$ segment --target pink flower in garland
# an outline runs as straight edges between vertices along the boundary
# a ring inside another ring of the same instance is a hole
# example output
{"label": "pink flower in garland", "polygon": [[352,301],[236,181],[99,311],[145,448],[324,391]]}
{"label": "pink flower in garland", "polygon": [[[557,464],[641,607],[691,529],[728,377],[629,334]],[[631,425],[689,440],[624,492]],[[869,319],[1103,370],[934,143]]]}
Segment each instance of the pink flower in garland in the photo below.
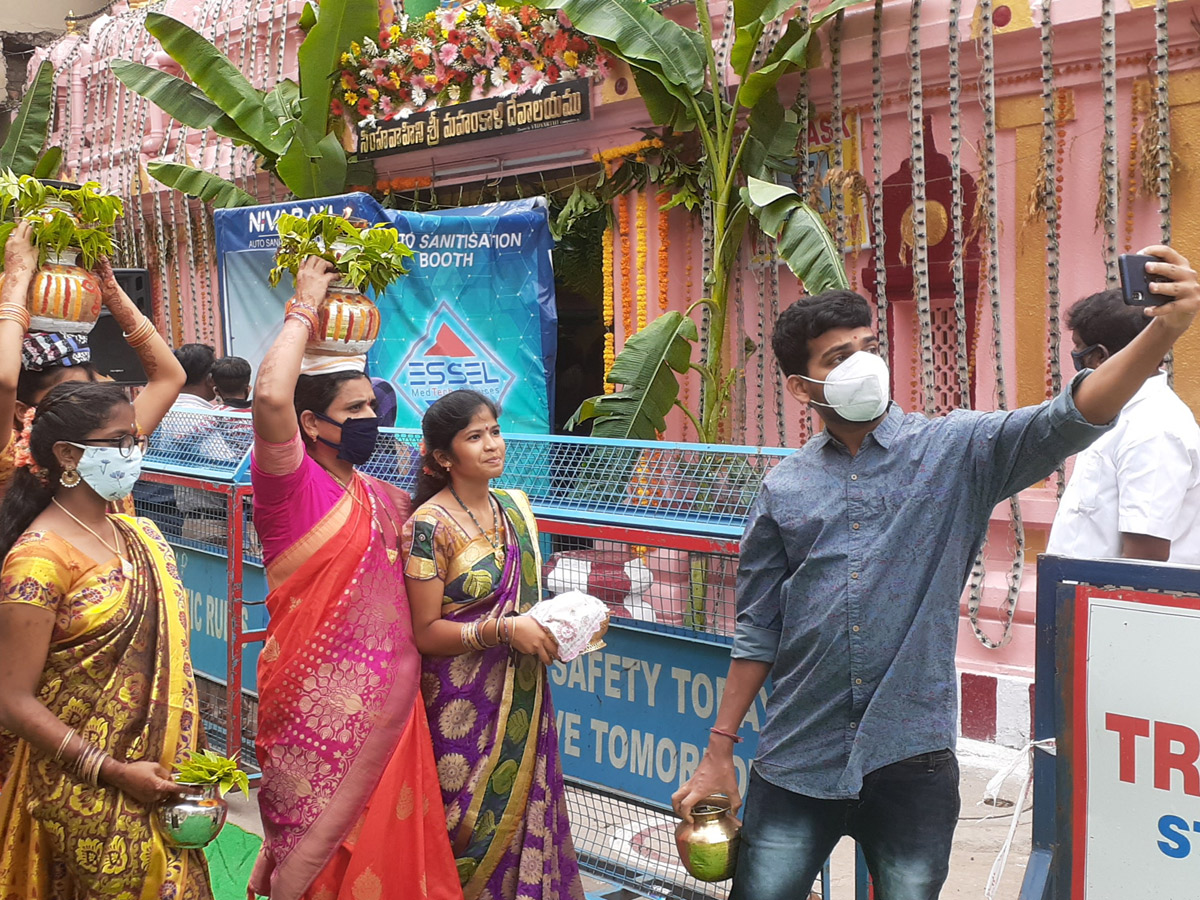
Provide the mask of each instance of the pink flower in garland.
{"label": "pink flower in garland", "polygon": [[441,47],[438,53],[439,58],[442,64],[448,66],[452,64],[459,56],[459,46],[453,43],[448,42]]}

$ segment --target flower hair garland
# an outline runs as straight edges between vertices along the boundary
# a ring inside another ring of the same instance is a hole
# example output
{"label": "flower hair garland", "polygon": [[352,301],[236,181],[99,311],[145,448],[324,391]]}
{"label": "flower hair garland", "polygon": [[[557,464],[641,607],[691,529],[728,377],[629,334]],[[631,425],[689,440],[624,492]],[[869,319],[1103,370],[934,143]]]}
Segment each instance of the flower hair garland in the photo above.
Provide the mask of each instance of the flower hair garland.
{"label": "flower hair garland", "polygon": [[30,441],[33,422],[37,409],[31,407],[25,413],[23,419],[23,427],[14,446],[14,463],[16,467],[28,469],[32,475],[43,484],[48,484],[48,472],[34,460],[30,448]]}

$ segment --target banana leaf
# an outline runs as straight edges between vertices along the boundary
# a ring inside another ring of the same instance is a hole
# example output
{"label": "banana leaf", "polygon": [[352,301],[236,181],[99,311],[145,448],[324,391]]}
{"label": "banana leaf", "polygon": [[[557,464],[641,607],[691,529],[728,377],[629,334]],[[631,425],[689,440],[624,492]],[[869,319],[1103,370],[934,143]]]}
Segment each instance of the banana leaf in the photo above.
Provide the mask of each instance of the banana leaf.
{"label": "banana leaf", "polygon": [[128,60],[115,59],[110,61],[110,67],[117,79],[129,89],[148,100],[181,124],[199,130],[213,129],[217,134],[230,138],[237,144],[253,146],[260,153],[267,153],[263,146],[249,136],[202,91],[193,84],[161,70]]}
{"label": "banana leaf", "polygon": [[58,176],[63,157],[62,147],[49,147],[39,158],[32,174],[37,179],[54,179]]}
{"label": "banana leaf", "polygon": [[584,421],[593,421],[593,437],[654,441],[666,428],[665,417],[676,403],[679,393],[678,374],[687,373],[691,363],[692,343],[699,339],[694,320],[677,311],[671,311],[657,318],[640,332],[629,337],[606,380],[623,387],[615,393],[586,399],[567,424],[567,428],[572,430]]}
{"label": "banana leaf", "polygon": [[259,201],[232,183],[218,176],[194,167],[162,161],[151,161],[146,168],[151,176],[166,186],[213,204],[216,208],[228,208],[254,205]]}
{"label": "banana leaf", "polygon": [[705,86],[706,59],[701,35],[668,19],[641,0],[534,0],[533,5],[543,9],[562,9],[577,29],[593,37],[603,46],[632,65],[652,73],[661,80],[666,90],[683,102],[703,91]]}
{"label": "banana leaf", "polygon": [[811,295],[833,289],[848,289],[849,285],[841,254],[818,213],[804,202],[796,192],[790,188],[750,177],[746,188],[741,189],[742,198],[750,207],[762,230],[777,240],[777,251]]}
{"label": "banana leaf", "polygon": [[300,107],[300,119],[311,133],[324,135],[328,129],[333,78],[340,68],[340,56],[348,50],[351,43],[369,37],[376,40],[380,29],[378,0],[322,0],[316,20],[308,30],[298,52],[299,79],[301,92]]}
{"label": "banana leaf", "polygon": [[744,140],[748,142],[742,158],[741,169],[748,176],[770,180],[776,172],[790,173],[797,170],[795,156],[800,134],[800,127],[797,115],[791,110],[785,110],[779,100],[777,91],[771,90],[764,94],[749,113],[747,130]]}
{"label": "banana leaf", "polygon": [[265,106],[264,97],[225,55],[209,41],[180,21],[160,13],[150,12],[145,19],[146,30],[160,41],[165,52],[180,65],[197,88],[226,115],[254,142],[274,154],[282,153],[286,145],[277,135],[278,121]]}
{"label": "banana leaf", "polygon": [[283,155],[279,157],[276,174],[299,200],[340,194],[346,186],[347,161],[345,153],[335,133],[325,134],[318,142],[301,120],[295,120],[292,139]]}
{"label": "banana leaf", "polygon": [[279,120],[299,118],[300,96],[300,89],[297,83],[289,79],[285,79],[277,84],[266,96],[264,102],[272,114]]}
{"label": "banana leaf", "polygon": [[12,122],[6,139],[0,149],[0,169],[9,169],[18,175],[30,175],[34,173],[38,159],[46,140],[48,125],[54,102],[54,66],[48,61],[44,61],[39,67],[30,89],[26,93]]}

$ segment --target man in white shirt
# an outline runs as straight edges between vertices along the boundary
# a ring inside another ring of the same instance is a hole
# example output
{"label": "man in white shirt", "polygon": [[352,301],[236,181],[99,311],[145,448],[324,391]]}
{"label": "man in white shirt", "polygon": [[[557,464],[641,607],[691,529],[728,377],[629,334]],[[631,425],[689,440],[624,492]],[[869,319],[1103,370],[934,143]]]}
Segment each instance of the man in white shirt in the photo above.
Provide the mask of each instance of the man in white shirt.
{"label": "man in white shirt", "polygon": [[[1114,428],[1078,455],[1053,525],[1047,549],[1050,554],[1079,558],[1130,558],[1200,567],[1200,428],[1188,406],[1169,388],[1165,371],[1147,380],[1122,411]],[[1098,368],[1125,346],[1151,321],[1140,307],[1126,305],[1119,289],[1091,295],[1075,304],[1068,313],[1068,325],[1073,334],[1075,369]]]}

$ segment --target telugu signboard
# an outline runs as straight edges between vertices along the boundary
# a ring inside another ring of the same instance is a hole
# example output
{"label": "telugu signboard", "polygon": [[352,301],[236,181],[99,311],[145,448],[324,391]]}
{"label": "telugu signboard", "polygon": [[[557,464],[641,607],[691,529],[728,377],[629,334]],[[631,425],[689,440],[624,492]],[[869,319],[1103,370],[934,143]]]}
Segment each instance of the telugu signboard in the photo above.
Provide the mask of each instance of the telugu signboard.
{"label": "telugu signboard", "polygon": [[1074,703],[1075,750],[1072,817],[1074,828],[1073,882],[1072,900],[1126,900],[1135,896],[1158,900],[1196,900],[1200,883],[1200,697],[1186,671],[1200,644],[1200,600],[1163,593],[1125,590],[1105,590],[1082,584],[1077,588]]}
{"label": "telugu signboard", "polygon": [[422,149],[427,149],[491,137],[515,134],[588,120],[590,116],[590,81],[579,79],[547,86],[541,93],[499,97],[490,97],[412,114],[408,117],[377,122],[374,127],[359,127],[357,155],[368,158],[392,155]]}

